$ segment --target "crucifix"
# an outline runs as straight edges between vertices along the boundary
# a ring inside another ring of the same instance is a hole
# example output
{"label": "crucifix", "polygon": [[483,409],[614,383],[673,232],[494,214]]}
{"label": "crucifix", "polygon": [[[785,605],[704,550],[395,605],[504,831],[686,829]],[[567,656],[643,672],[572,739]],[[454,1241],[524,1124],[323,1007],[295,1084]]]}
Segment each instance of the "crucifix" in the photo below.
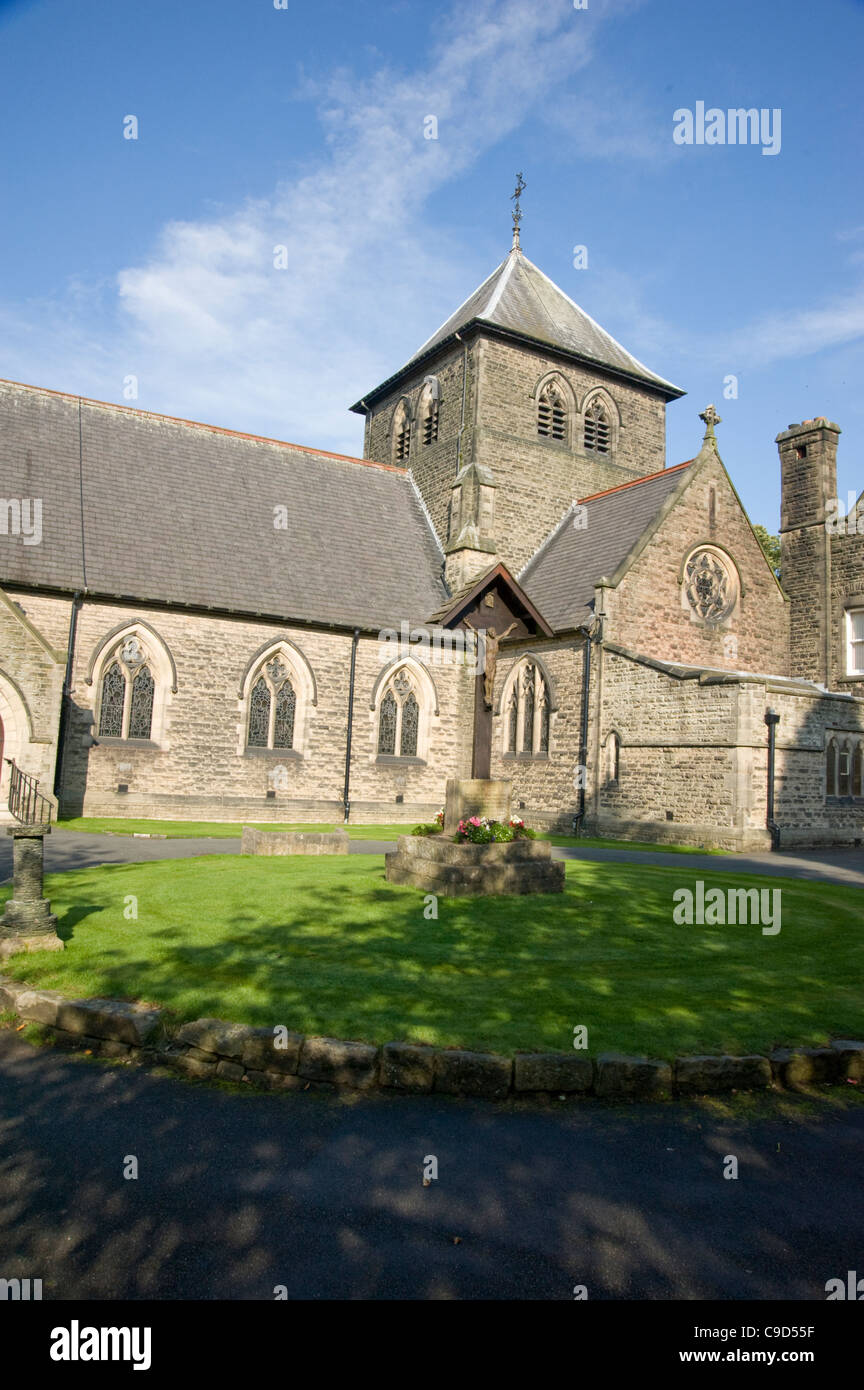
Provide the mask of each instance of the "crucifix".
{"label": "crucifix", "polygon": [[514,622],[499,636],[494,627],[478,630],[466,617],[464,625],[477,635],[478,669],[475,682],[475,705],[472,774],[474,778],[490,778],[491,764],[492,714],[495,673],[500,644],[519,624]]}
{"label": "crucifix", "polygon": [[511,197],[511,201],[515,202],[514,210],[512,214],[513,224],[513,241],[511,249],[515,249],[520,247],[519,232],[519,225],[523,215],[521,211],[520,200],[521,194],[527,186],[523,181],[521,170],[517,175],[517,181],[514,193]]}

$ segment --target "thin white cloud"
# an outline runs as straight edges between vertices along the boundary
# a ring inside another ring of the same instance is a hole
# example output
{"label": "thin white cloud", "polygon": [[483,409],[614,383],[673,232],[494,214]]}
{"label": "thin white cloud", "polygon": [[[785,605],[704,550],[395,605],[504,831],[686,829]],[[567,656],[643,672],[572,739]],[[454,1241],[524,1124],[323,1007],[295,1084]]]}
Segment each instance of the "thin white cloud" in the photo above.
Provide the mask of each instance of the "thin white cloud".
{"label": "thin white cloud", "polygon": [[856,286],[848,295],[838,296],[819,306],[762,316],[737,333],[724,337],[712,347],[712,356],[719,361],[734,361],[743,366],[761,366],[785,360],[809,356],[824,350],[848,344],[864,336],[864,286]]}
{"label": "thin white cloud", "polygon": [[[344,408],[397,368],[454,306],[454,265],[474,260],[470,252],[445,240],[430,246],[423,227],[423,208],[444,186],[519,127],[531,110],[590,62],[597,29],[606,17],[632,8],[635,0],[599,0],[586,11],[575,11],[569,0],[475,0],[430,25],[435,37],[410,72],[385,65],[361,85],[344,70],[305,92],[317,105],[325,135],[318,168],[220,217],[164,226],[147,261],[118,271],[114,305],[91,330],[79,299],[57,306],[53,324],[47,306],[26,306],[0,314],[12,344],[6,362],[38,363],[40,382],[119,399],[124,376],[138,376],[141,405],[349,451],[360,448],[361,426]],[[507,192],[502,190],[501,256],[507,248]],[[424,139],[424,119],[431,114],[438,122],[438,140]],[[274,268],[274,247],[286,247],[287,269]],[[493,268],[478,256],[475,272],[482,277]]]}

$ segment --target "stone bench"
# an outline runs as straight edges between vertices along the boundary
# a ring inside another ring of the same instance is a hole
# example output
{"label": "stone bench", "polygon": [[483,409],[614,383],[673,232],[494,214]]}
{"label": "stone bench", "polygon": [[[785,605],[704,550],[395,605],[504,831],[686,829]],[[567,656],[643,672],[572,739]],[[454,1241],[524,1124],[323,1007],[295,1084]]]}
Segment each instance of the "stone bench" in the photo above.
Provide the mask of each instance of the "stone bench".
{"label": "stone bench", "polygon": [[242,830],[241,855],[304,855],[347,854],[349,850],[349,835],[344,829],[327,832],[314,831],[304,832],[266,831],[244,826]]}

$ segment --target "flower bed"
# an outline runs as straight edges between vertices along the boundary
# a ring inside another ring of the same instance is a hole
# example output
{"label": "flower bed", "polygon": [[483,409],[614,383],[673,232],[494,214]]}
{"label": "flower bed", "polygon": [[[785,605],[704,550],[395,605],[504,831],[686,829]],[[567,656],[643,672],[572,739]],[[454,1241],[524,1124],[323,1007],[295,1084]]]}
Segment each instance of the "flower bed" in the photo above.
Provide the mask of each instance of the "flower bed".
{"label": "flower bed", "polygon": [[527,827],[521,818],[515,817],[505,822],[485,817],[474,816],[460,822],[453,840],[457,843],[472,843],[476,844],[505,843],[520,839],[536,839],[537,832]]}

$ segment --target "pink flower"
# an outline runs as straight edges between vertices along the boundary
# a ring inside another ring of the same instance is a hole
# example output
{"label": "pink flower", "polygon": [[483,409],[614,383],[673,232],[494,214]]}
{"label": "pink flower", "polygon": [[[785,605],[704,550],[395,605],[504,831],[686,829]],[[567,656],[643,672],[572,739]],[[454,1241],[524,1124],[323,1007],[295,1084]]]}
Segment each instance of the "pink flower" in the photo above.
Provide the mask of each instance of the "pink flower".
{"label": "pink flower", "polygon": [[480,827],[482,823],[478,817],[474,816],[470,818],[469,823],[473,826]]}

